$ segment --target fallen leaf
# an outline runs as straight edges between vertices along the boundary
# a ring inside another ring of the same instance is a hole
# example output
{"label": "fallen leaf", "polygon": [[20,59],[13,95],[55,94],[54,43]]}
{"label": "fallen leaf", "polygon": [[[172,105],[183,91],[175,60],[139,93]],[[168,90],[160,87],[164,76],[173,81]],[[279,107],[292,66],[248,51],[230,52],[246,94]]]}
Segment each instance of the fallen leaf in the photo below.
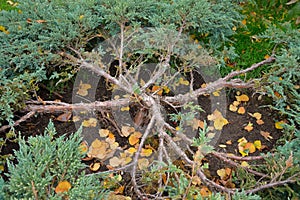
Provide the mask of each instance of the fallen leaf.
{"label": "fallen leaf", "polygon": [[246,113],[245,112],[245,108],[242,106],[241,108],[240,106],[237,112],[237,113],[242,114]]}
{"label": "fallen leaf", "polygon": [[234,105],[232,104],[230,104],[229,109],[230,111],[235,112],[236,112],[238,108]]}
{"label": "fallen leaf", "polygon": [[264,56],[265,61],[266,60],[271,57],[267,54]]}
{"label": "fallen leaf", "polygon": [[192,126],[193,130],[195,130],[199,128],[203,129],[204,127],[204,122],[195,118],[192,120]]}
{"label": "fallen leaf", "polygon": [[66,112],[62,114],[57,117],[56,120],[62,122],[68,122],[70,119],[72,115],[72,113],[70,112]]}
{"label": "fallen leaf", "polygon": [[136,151],[137,153],[137,149],[133,147],[131,147],[126,150],[125,151],[126,154],[127,152],[131,155],[133,155]]}
{"label": "fallen leaf", "polygon": [[88,89],[92,88],[91,87],[91,85],[89,84],[83,84],[82,81],[80,81],[79,88],[77,92],[78,95],[83,96],[87,96],[88,94]]}
{"label": "fallen leaf", "polygon": [[283,121],[279,121],[275,123],[275,128],[278,129],[283,129],[283,125],[286,123]]}
{"label": "fallen leaf", "polygon": [[246,161],[242,161],[241,164],[242,167],[250,167],[250,166]]}
{"label": "fallen leaf", "polygon": [[99,132],[100,137],[107,137],[109,135],[110,131],[107,129],[100,129]]}
{"label": "fallen leaf", "polygon": [[225,142],[227,143],[225,144],[231,145],[233,143],[231,142],[233,141],[229,140]]}
{"label": "fallen leaf", "polygon": [[232,104],[232,105],[237,107],[240,103],[239,101],[234,101]]}
{"label": "fallen leaf", "polygon": [[287,160],[285,162],[287,168],[293,166],[293,157],[292,152],[291,154]]}
{"label": "fallen leaf", "polygon": [[249,97],[247,95],[243,94],[239,96],[235,96],[237,100],[237,101],[242,102],[248,102],[249,101]]}
{"label": "fallen leaf", "polygon": [[55,193],[62,193],[67,192],[69,191],[71,187],[71,183],[67,181],[63,181],[59,182],[55,189]]}
{"label": "fallen leaf", "polygon": [[271,133],[264,131],[260,131],[260,133],[266,140],[271,141],[269,140],[274,138],[269,134]]}
{"label": "fallen leaf", "polygon": [[246,25],[247,22],[245,18],[243,21],[242,19],[242,24],[245,25]]}
{"label": "fallen leaf", "polygon": [[253,130],[253,124],[250,122],[247,124],[248,125],[243,128],[249,132]]}
{"label": "fallen leaf", "polygon": [[79,148],[79,152],[82,154],[86,154],[88,152],[89,146],[88,148],[88,143],[86,141],[82,141],[84,142],[81,142]]}
{"label": "fallen leaf", "polygon": [[80,117],[78,116],[73,116],[72,119],[73,122],[78,122],[80,119]]}
{"label": "fallen leaf", "polygon": [[119,167],[117,166],[121,165],[122,161],[123,160],[119,158],[115,156],[113,157],[109,160],[109,164],[113,167]]}
{"label": "fallen leaf", "polygon": [[264,124],[264,121],[261,119],[257,119],[259,120],[256,120],[256,122],[259,126],[260,125]]}
{"label": "fallen leaf", "polygon": [[180,76],[178,83],[182,85],[189,85],[189,81],[185,80],[181,77]]}
{"label": "fallen leaf", "polygon": [[138,167],[141,171],[142,170],[146,169],[149,165],[149,160],[145,158],[140,158],[142,159],[138,159]]}
{"label": "fallen leaf", "polygon": [[212,114],[207,116],[208,120],[213,121],[214,121],[214,128],[218,130],[222,130],[223,126],[228,124],[227,118],[226,120],[224,117],[223,117],[221,112],[216,109]]}
{"label": "fallen leaf", "polygon": [[124,107],[121,107],[121,111],[129,111],[130,109],[130,107],[128,106]]}
{"label": "fallen leaf", "polygon": [[84,127],[96,127],[97,123],[97,119],[95,118],[91,118],[87,120],[84,120],[82,123],[83,128]]}
{"label": "fallen leaf", "polygon": [[98,171],[101,165],[99,162],[95,162],[97,163],[91,163],[89,167],[91,171]]}
{"label": "fallen leaf", "polygon": [[263,149],[262,148],[262,145],[260,140],[255,140],[254,142],[254,146],[259,150]]}
{"label": "fallen leaf", "polygon": [[261,119],[262,115],[261,113],[256,112],[252,114],[250,113],[248,113],[250,116],[256,118],[257,120]]}
{"label": "fallen leaf", "polygon": [[249,153],[254,153],[256,150],[255,145],[253,143],[249,142],[245,144],[244,149],[245,150],[249,150]]}
{"label": "fallen leaf", "polygon": [[212,93],[214,97],[215,96],[220,96],[220,91],[218,90],[216,91],[215,91]]}
{"label": "fallen leaf", "polygon": [[141,138],[142,134],[140,132],[136,131],[132,134],[131,134],[128,140],[130,145],[134,145],[138,143],[140,138]]}
{"label": "fallen leaf", "polygon": [[145,157],[149,157],[152,153],[152,149],[149,148],[147,149],[142,148],[140,155]]}
{"label": "fallen leaf", "polygon": [[104,141],[100,141],[99,139],[95,139],[92,143],[90,147],[89,148],[88,156],[91,157],[95,158],[104,159],[107,155],[109,152],[108,147],[109,149],[109,145],[108,143]]}
{"label": "fallen leaf", "polygon": [[121,129],[122,136],[121,134],[122,137],[127,137],[136,130],[134,129],[136,128],[129,126],[122,126]]}
{"label": "fallen leaf", "polygon": [[208,197],[213,193],[207,188],[209,187],[203,186],[200,190],[200,195],[203,197]]}
{"label": "fallen leaf", "polygon": [[225,169],[220,169],[216,171],[218,172],[217,173],[219,177],[223,180],[224,180],[228,177],[227,176]]}
{"label": "fallen leaf", "polygon": [[224,144],[219,144],[219,147],[224,148],[228,147]]}

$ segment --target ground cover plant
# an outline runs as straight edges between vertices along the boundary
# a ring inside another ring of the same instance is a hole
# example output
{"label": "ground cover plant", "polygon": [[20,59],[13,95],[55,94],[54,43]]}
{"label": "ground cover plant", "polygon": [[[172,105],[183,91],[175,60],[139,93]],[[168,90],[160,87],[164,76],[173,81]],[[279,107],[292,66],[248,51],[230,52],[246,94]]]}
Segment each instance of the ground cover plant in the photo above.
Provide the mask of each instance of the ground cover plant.
{"label": "ground cover plant", "polygon": [[265,199],[299,198],[299,89],[299,21],[296,12],[300,2],[294,1],[247,2],[194,0],[171,1],[94,1],[64,1],[56,0],[49,2],[40,1],[4,2],[10,5],[11,11],[2,11],[0,20],[2,49],[0,50],[1,124],[0,130],[3,134],[1,148],[3,177],[1,184],[3,198],[29,198],[76,199],[80,193],[88,199],[118,199],[122,198],[143,199]]}

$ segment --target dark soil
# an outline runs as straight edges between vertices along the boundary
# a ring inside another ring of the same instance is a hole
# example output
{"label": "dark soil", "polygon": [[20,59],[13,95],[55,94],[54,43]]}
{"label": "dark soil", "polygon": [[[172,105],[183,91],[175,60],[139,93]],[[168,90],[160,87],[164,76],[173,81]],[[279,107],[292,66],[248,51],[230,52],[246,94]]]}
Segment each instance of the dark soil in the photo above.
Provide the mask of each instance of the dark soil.
{"label": "dark soil", "polygon": [[[229,124],[223,127],[222,134],[215,146],[215,149],[220,152],[233,153],[240,156],[238,152],[238,139],[245,137],[249,142],[253,142],[256,140],[260,140],[265,147],[262,151],[257,151],[251,155],[258,155],[261,153],[271,152],[277,140],[281,135],[280,130],[275,129],[274,122],[275,114],[269,108],[263,106],[269,103],[266,99],[259,100],[259,94],[254,94],[252,90],[245,90],[240,93],[246,94],[250,97],[250,101],[242,104],[246,108],[246,113],[242,115],[229,111],[228,108],[229,104],[235,100],[236,90],[229,90],[227,91],[223,91],[227,96],[227,108],[223,108],[227,110],[225,118],[229,121]],[[16,129],[23,136],[26,138],[30,136],[41,135],[44,131],[50,120],[54,122],[58,135],[69,135],[77,130],[75,124],[71,121],[65,122],[61,122],[55,119],[62,113],[51,113],[47,114],[40,114],[20,124]],[[72,92],[73,86],[71,84],[64,86],[64,89],[51,94],[45,87],[38,91],[38,95],[44,100],[52,100],[59,99],[64,102],[71,103],[72,101]],[[216,170],[226,167],[226,164],[218,159],[211,156],[206,156],[210,166],[209,170],[212,177],[216,176]],[[104,78],[99,81],[96,97],[97,100],[107,100],[111,94],[106,88],[106,84]],[[209,97],[201,96],[198,100],[199,103],[206,112],[200,114],[202,119],[206,119],[207,115],[212,113],[211,102]],[[8,143],[8,145],[3,148],[1,153],[2,155],[13,154],[13,150],[17,150],[19,146],[15,143]],[[254,113],[256,112],[261,113],[264,124],[258,126],[255,122],[255,119],[247,113]],[[111,124],[103,119],[102,125],[115,133],[116,131],[115,127]],[[270,132],[273,139],[267,140],[262,136],[260,135],[260,131],[266,131]],[[119,143],[121,146],[127,144],[127,138],[117,137],[120,134],[115,134]],[[243,129],[249,122],[253,123],[254,129],[250,132]],[[195,87],[199,87],[204,81],[199,79]],[[219,144],[225,144],[226,148],[219,147]],[[6,167],[4,173],[2,171],[2,176],[6,179],[4,174],[7,170]],[[225,143],[229,141],[233,142],[230,145]],[[124,178],[130,180],[130,177]],[[20,117],[23,113],[19,113]],[[87,164],[91,164],[90,160]]]}

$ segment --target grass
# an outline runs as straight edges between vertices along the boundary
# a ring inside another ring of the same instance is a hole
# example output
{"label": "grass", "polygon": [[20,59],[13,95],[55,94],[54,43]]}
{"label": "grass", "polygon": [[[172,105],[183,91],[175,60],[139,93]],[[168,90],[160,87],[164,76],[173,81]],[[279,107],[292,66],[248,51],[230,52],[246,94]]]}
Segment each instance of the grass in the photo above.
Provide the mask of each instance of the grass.
{"label": "grass", "polygon": [[[7,0],[0,0],[0,11],[5,10],[11,10],[15,9],[15,7],[9,4]],[[10,2],[15,3],[14,1],[10,1]]]}
{"label": "grass", "polygon": [[[234,65],[228,64],[226,68],[221,68],[221,74],[225,75],[226,74],[233,70],[241,69],[245,69],[253,64],[261,61],[272,54],[273,46],[268,40],[261,40],[258,36],[266,30],[270,25],[280,26],[280,24],[285,22],[290,21],[295,25],[295,18],[290,19],[288,16],[289,9],[292,9],[286,5],[287,0],[282,0],[266,1],[256,0],[255,3],[246,3],[242,5],[242,12],[246,18],[241,22],[247,26],[242,26],[237,29],[237,34],[232,37],[232,41],[233,41],[230,45],[234,47],[238,56],[235,60],[230,61],[230,63],[234,63]],[[270,67],[264,66],[246,74],[246,79],[255,78],[259,78],[265,73],[269,72]]]}

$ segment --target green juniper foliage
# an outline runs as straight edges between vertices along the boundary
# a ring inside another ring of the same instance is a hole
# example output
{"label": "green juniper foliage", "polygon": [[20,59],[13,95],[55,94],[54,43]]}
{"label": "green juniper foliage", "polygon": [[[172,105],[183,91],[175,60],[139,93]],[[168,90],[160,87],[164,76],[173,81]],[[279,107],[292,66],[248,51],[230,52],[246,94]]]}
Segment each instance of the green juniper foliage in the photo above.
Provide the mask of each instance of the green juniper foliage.
{"label": "green juniper foliage", "polygon": [[61,194],[56,194],[54,190],[58,183],[65,180],[71,183],[71,188],[66,194],[71,199],[76,199],[80,198],[85,199],[98,199],[103,198],[106,193],[100,181],[99,177],[95,176],[86,176],[84,172],[80,172],[86,167],[81,161],[84,155],[80,150],[81,136],[80,138],[81,129],[67,138],[64,136],[60,136],[56,138],[56,131],[53,123],[51,121],[45,131],[44,135],[28,138],[27,142],[23,139],[21,137],[19,143],[20,149],[14,153],[18,164],[8,163],[9,174],[8,172],[9,181],[5,184],[1,179],[2,193],[2,198],[11,199],[34,199],[37,194],[38,199],[60,199],[62,198]]}

